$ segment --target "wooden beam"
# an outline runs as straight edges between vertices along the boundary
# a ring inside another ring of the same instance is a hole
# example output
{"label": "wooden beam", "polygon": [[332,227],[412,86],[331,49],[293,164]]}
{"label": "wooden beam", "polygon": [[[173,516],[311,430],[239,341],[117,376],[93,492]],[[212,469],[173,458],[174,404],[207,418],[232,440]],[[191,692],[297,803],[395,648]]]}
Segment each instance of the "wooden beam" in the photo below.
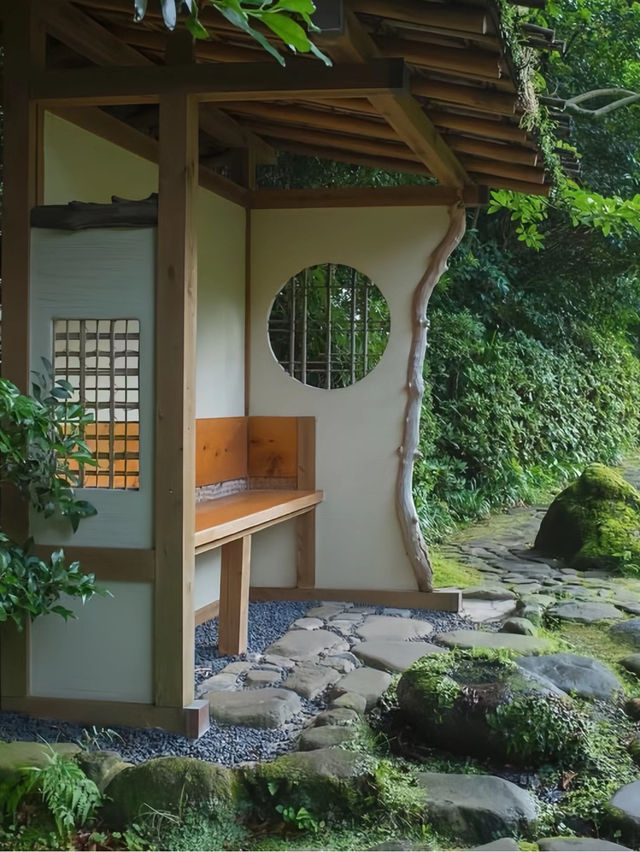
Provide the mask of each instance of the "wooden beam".
{"label": "wooden beam", "polygon": [[[54,107],[48,111],[144,159],[157,164],[159,155],[159,145],[158,141],[121,120],[116,118],[98,107]],[[242,206],[246,206],[248,192],[242,187],[200,164],[199,169],[199,183],[203,188]]]}
{"label": "wooden beam", "polygon": [[248,535],[223,545],[221,555],[220,611],[218,626],[218,653],[224,655],[238,655],[247,651],[248,614],[251,547],[251,536]]}
{"label": "wooden beam", "polygon": [[374,39],[381,56],[392,57],[401,56],[409,64],[439,73],[472,78],[489,82],[495,82],[508,75],[506,65],[499,54],[463,48],[450,48],[414,40],[394,38],[379,36]]}
{"label": "wooden beam", "polygon": [[517,112],[518,99],[516,94],[470,85],[462,85],[415,77],[411,80],[411,90],[414,96],[424,97],[429,100],[453,104],[458,104],[494,114],[512,116]]}
{"label": "wooden beam", "polygon": [[311,600],[344,601],[381,606],[423,609],[450,612],[460,612],[462,605],[461,592],[429,592],[384,590],[307,588],[250,587],[250,601],[270,601],[287,600],[300,601]]}
{"label": "wooden beam", "polygon": [[354,12],[378,16],[388,19],[409,23],[416,26],[430,29],[450,31],[454,34],[459,32],[480,35],[487,34],[488,20],[486,10],[481,7],[420,2],[422,0],[351,0],[350,7]]}
{"label": "wooden beam", "polygon": [[429,116],[436,126],[448,130],[453,130],[491,139],[512,142],[517,144],[526,145],[528,141],[527,131],[511,123],[504,123],[498,120],[489,120],[442,110],[428,110]]}
{"label": "wooden beam", "polygon": [[294,78],[289,68],[283,68],[274,63],[242,63],[227,65],[222,69],[214,64],[204,64],[192,66],[167,66],[139,67],[133,75],[130,68],[118,66],[68,70],[50,70],[34,73],[30,80],[30,95],[33,101],[57,106],[144,103],[158,102],[160,95],[185,94],[197,96],[198,101],[259,100],[310,97],[355,97],[406,91],[407,73],[403,60],[379,59],[370,62],[329,68],[319,63],[303,63],[297,66]]}
{"label": "wooden beam", "polygon": [[472,173],[475,181],[480,185],[495,189],[506,189],[527,194],[544,196],[545,197],[549,196],[551,188],[550,184],[533,183],[515,179],[479,173],[474,174]]}
{"label": "wooden beam", "polygon": [[[22,392],[30,392],[30,213],[38,198],[39,168],[42,162],[38,136],[38,109],[28,98],[28,76],[32,67],[44,68],[45,56],[45,35],[30,0],[24,0],[17,5],[6,3],[2,5],[5,50],[4,55],[3,101],[4,109],[2,267],[2,376],[17,385]],[[2,707],[6,708],[6,699],[26,696],[29,690],[29,625],[20,633],[12,623],[2,625],[0,644],[0,691]],[[7,485],[2,489],[1,514],[3,530],[16,541],[26,541],[29,533],[29,512],[23,498]]]}
{"label": "wooden beam", "polygon": [[[155,554],[153,550],[147,549],[94,547],[78,546],[65,546],[64,551],[67,562],[78,561],[83,572],[94,574],[98,582],[153,582],[155,577]],[[52,552],[59,548],[53,545],[39,545],[34,548],[35,555],[47,560]]]}
{"label": "wooden beam", "polygon": [[545,172],[544,168],[535,168],[522,165],[512,164],[506,162],[500,163],[490,160],[481,159],[476,157],[465,158],[465,162],[467,169],[471,172],[506,178],[512,178],[518,181],[528,182],[534,184],[543,184],[545,180]]}
{"label": "wooden beam", "polygon": [[155,525],[156,569],[154,629],[155,704],[164,707],[183,707],[193,700],[194,619],[193,592],[195,569],[194,542],[195,514],[195,364],[197,257],[195,210],[198,150],[198,110],[196,101],[187,94],[162,95],[159,114],[159,204],[157,238],[155,372],[156,419],[155,426]]}
{"label": "wooden beam", "polygon": [[494,144],[490,142],[457,135],[446,135],[445,138],[452,150],[462,154],[468,154],[493,160],[503,163],[511,163],[534,167],[538,164],[538,152],[532,149],[518,145],[504,144]]}
{"label": "wooden beam", "polygon": [[[139,67],[153,67],[153,62],[82,11],[64,0],[40,0],[39,5],[47,31],[80,55],[101,66],[117,65]],[[225,145],[251,148],[255,150],[260,162],[275,163],[275,151],[262,140],[244,130],[222,111],[209,105],[202,105],[200,113],[200,125],[203,132]]]}
{"label": "wooden beam", "polygon": [[390,172],[396,172],[431,176],[427,168],[421,162],[393,158],[381,155],[370,155],[353,151],[349,151],[317,145],[310,146],[287,139],[281,139],[278,144],[279,149],[310,157],[316,157],[332,161],[343,162],[353,165],[360,165],[365,167],[384,170]]}
{"label": "wooden beam", "polygon": [[[413,97],[407,93],[388,92],[368,94],[370,102],[415,155],[440,182],[457,186],[470,182],[463,167],[443,141],[433,124]],[[366,62],[379,59],[380,53],[376,44],[366,32],[353,12],[346,10],[344,33],[339,36],[319,41],[327,49],[332,57],[344,61]]]}
{"label": "wooden beam", "polygon": [[440,185],[426,185],[422,186],[378,187],[345,187],[326,189],[302,190],[260,190],[251,194],[249,204],[252,209],[284,209],[365,207],[438,206],[450,206],[459,202],[461,197],[466,207],[485,206],[488,202],[486,190],[472,185],[465,186],[462,190],[452,187]]}

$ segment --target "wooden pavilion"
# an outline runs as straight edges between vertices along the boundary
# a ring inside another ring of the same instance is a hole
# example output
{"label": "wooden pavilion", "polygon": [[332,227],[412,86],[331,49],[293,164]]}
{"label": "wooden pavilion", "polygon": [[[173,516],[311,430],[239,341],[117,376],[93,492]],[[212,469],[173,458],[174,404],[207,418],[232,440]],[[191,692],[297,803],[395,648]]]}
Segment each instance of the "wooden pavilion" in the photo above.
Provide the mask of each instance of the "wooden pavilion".
{"label": "wooden pavilion", "polygon": [[[547,195],[550,186],[536,133],[523,128],[523,81],[502,31],[498,5],[491,0],[318,0],[319,45],[334,60],[331,69],[308,57],[291,58],[284,69],[210,8],[201,15],[212,38],[194,44],[185,31],[168,34],[151,7],[143,23],[132,23],[132,0],[6,0],[2,14],[4,53],[3,375],[24,389],[43,355],[77,382],[79,397],[98,414],[92,438],[101,467],[84,485],[99,514],[85,522],[73,539],[61,525],[27,515],[5,494],[2,525],[20,541],[31,531],[44,554],[60,545],[113,592],[113,597],[90,602],[74,623],[43,617],[22,634],[4,627],[1,637],[1,709],[101,724],[155,725],[198,736],[208,725],[208,706],[194,700],[194,626],[219,613],[220,651],[240,654],[246,647],[248,600],[329,599],[458,610],[457,592],[434,592],[410,489],[420,409],[428,298],[464,230],[465,208],[486,204],[489,187]],[[296,382],[275,362],[267,334],[268,313],[279,290],[298,271],[319,263],[345,264],[360,270],[379,286],[389,305],[391,328],[387,348],[375,371],[349,388],[325,391]],[[255,187],[256,165],[272,163],[279,150],[433,177],[432,185],[369,189],[267,190]],[[69,224],[52,225],[47,209],[74,201],[100,203],[101,224],[79,231]],[[132,224],[117,203],[106,213],[111,196],[141,198],[158,191],[158,204],[148,203],[149,219]],[[529,26],[524,34],[533,49],[557,49],[554,32]]]}

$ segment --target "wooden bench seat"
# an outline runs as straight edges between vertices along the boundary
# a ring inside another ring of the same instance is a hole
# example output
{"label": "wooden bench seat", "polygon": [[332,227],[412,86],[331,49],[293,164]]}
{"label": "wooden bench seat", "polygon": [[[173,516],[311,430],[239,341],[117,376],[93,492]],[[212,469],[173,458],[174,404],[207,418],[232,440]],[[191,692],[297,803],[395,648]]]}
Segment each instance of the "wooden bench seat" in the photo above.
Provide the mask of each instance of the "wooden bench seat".
{"label": "wooden bench seat", "polygon": [[232,495],[204,501],[196,505],[195,547],[197,554],[220,546],[225,543],[295,517],[309,510],[322,501],[323,495],[322,491],[285,490],[259,490],[240,492]]}
{"label": "wooden bench seat", "polygon": [[[296,517],[297,521],[296,573],[299,588],[313,588],[315,584],[315,506],[323,500],[323,493],[315,489],[315,419],[307,417],[237,417],[196,420],[196,486],[204,490],[196,503],[194,541],[196,555],[217,548],[221,549],[221,565],[218,633],[219,653],[236,655],[245,652],[247,647],[248,615],[252,534]],[[214,496],[218,489],[228,492],[223,496]]]}

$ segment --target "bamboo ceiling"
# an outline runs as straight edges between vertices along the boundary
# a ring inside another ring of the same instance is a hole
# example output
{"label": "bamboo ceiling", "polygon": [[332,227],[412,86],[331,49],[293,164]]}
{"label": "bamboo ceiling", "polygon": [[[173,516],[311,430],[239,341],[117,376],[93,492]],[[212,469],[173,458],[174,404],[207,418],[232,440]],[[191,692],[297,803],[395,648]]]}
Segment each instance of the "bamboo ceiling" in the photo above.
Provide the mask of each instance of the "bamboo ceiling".
{"label": "bamboo ceiling", "polygon": [[[321,35],[315,40],[336,63],[380,56],[404,58],[410,70],[412,95],[462,168],[466,183],[546,194],[549,184],[536,134],[520,127],[524,109],[519,99],[519,74],[504,38],[500,35],[497,6],[492,0],[443,0],[351,0],[348,39]],[[258,161],[266,161],[272,148],[421,175],[431,174],[424,160],[372,98],[259,102],[228,102],[202,123],[201,162],[213,170],[228,166],[234,142],[224,128],[224,111],[232,129],[241,128],[243,143],[256,151]],[[73,5],[123,43],[144,62],[163,62],[168,35],[154,6],[141,24],[132,22],[132,0],[78,0]],[[204,9],[200,15],[212,38],[195,44],[196,61],[209,63],[266,62],[264,50],[211,9]],[[148,106],[114,108],[111,112],[152,137],[157,132],[157,111]],[[90,61],[68,45],[52,39],[49,49],[49,65],[62,68],[82,67]],[[562,49],[551,30],[529,26],[525,31],[530,47],[542,50]],[[293,76],[297,63],[319,60],[287,55],[287,65]],[[568,132],[568,118],[558,115],[560,136]]]}

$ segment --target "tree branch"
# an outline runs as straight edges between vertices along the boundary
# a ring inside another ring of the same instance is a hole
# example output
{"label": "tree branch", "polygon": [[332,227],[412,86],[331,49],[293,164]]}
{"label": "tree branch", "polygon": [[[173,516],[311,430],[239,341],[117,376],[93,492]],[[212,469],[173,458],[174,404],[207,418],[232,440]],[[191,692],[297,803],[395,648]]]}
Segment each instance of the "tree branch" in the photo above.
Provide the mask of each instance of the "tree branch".
{"label": "tree branch", "polygon": [[[564,110],[573,114],[583,116],[588,116],[594,118],[599,118],[613,111],[640,101],[640,94],[623,88],[611,87],[613,88],[596,89],[580,94],[568,99],[564,103]],[[616,99],[601,107],[594,109],[586,108],[579,105],[585,102],[599,97],[613,97]]]}

